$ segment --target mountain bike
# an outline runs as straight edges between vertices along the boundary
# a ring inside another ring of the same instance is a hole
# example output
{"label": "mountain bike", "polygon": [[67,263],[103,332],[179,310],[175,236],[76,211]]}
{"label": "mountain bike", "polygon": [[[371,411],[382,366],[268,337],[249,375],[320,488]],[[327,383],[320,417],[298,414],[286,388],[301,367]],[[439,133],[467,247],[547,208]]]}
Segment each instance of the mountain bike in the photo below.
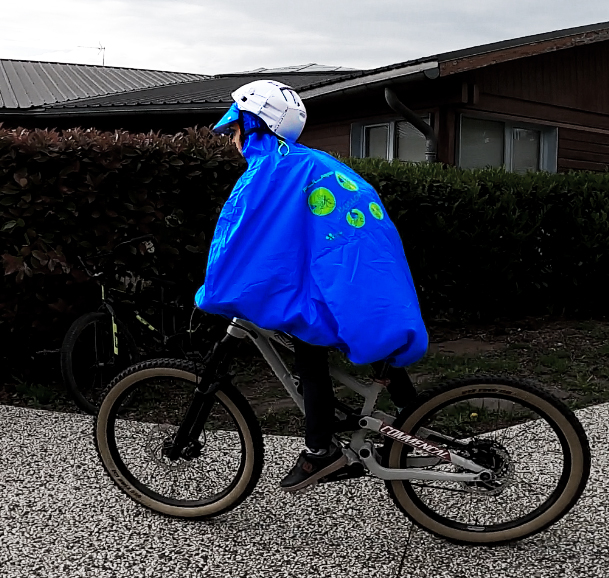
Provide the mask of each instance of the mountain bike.
{"label": "mountain bike", "polygon": [[[120,248],[142,244],[144,252],[153,253],[155,249],[152,235],[146,235],[119,243],[112,250],[89,257],[88,262],[79,257],[82,267],[99,286],[101,302],[98,310],[84,314],[74,321],[64,337],[60,351],[60,363],[63,380],[76,405],[85,412],[95,414],[99,408],[101,395],[111,380],[121,371],[139,361],[141,357],[156,357],[169,355],[188,358],[201,357],[202,353],[192,347],[192,333],[203,330],[205,314],[194,307],[191,294],[186,304],[176,282],[152,275],[145,279],[127,270],[119,268],[113,258]],[[204,340],[199,336],[198,344],[204,345]],[[195,314],[197,318],[193,324]]]}
{"label": "mountain bike", "polygon": [[[484,545],[507,543],[540,532],[563,517],[574,506],[586,486],[592,460],[586,434],[573,412],[563,403],[530,382],[503,377],[477,376],[453,380],[417,395],[414,402],[393,415],[375,408],[383,387],[379,382],[363,383],[339,367],[331,367],[332,378],[355,392],[364,401],[360,408],[336,401],[335,441],[341,445],[348,464],[319,482],[326,483],[369,475],[383,480],[394,503],[413,523],[451,542]],[[283,333],[265,330],[243,320],[233,319],[224,338],[218,342],[204,365],[181,360],[161,359],[136,364],[114,378],[100,407],[95,426],[96,448],[106,471],[121,490],[141,505],[168,516],[207,519],[230,511],[250,495],[261,475],[264,452],[262,430],[249,403],[231,382],[230,367],[238,341],[249,338],[259,350],[298,407],[303,410],[298,377],[290,371],[284,359],[288,350],[293,350],[292,337]]]}

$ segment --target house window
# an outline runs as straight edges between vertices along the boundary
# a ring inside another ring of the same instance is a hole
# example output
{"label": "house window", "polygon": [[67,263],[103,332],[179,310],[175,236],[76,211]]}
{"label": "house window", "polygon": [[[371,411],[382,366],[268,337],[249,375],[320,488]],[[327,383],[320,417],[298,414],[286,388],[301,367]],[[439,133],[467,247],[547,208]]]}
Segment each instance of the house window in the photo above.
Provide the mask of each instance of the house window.
{"label": "house window", "polygon": [[[404,161],[419,162],[425,161],[426,143],[426,137],[411,124],[405,121],[395,122],[396,126],[396,157],[400,160]],[[429,124],[430,120],[428,116],[427,118],[422,119]]]}
{"label": "house window", "polygon": [[538,171],[541,167],[541,154],[542,134],[540,130],[536,130],[514,127],[512,131],[512,168],[516,172]]}
{"label": "house window", "polygon": [[[352,126],[352,155],[358,157],[381,158],[387,160],[399,159],[403,161],[416,162],[425,161],[426,137],[406,121],[395,121],[378,123],[357,123]],[[429,124],[431,119],[429,114],[421,118]]]}
{"label": "house window", "polygon": [[365,157],[388,159],[390,153],[388,144],[389,144],[389,124],[382,124],[384,125],[369,126],[365,127]]}
{"label": "house window", "polygon": [[503,166],[512,172],[523,173],[542,170],[556,173],[557,131],[553,128],[495,120],[462,116],[461,120],[459,150],[459,167],[471,169]]}
{"label": "house window", "polygon": [[492,121],[462,117],[461,130],[460,166],[469,169],[490,167],[498,167],[504,165],[504,123]]}

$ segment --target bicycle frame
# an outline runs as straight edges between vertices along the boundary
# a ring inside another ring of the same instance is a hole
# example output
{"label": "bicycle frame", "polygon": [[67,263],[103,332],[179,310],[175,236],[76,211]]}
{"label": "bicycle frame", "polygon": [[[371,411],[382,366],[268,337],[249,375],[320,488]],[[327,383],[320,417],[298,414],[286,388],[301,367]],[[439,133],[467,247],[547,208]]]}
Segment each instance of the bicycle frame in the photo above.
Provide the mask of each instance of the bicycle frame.
{"label": "bicycle frame", "polygon": [[[114,306],[114,300],[107,293],[104,280],[107,276],[103,269],[97,272],[95,266],[89,267],[82,258],[78,257],[81,264],[91,279],[96,279],[101,289],[101,301],[100,310],[105,309],[110,313],[112,321],[112,338],[114,354],[118,355],[119,351],[118,330],[116,320],[118,316]],[[143,317],[137,309],[128,312],[131,319],[136,321],[150,331],[154,339],[158,341],[161,346],[165,347],[174,335],[169,335],[165,330],[165,319],[164,315],[165,307],[164,288],[161,284],[161,295],[160,308],[162,312],[160,323],[160,328],[156,327]],[[136,242],[143,242],[148,253],[154,253],[155,249],[152,241],[153,237],[150,233],[120,243],[111,250],[105,253],[99,253],[91,258],[95,259],[112,256],[119,247]],[[130,284],[135,292],[144,288],[149,282],[127,270],[121,279],[124,283],[125,291]]]}
{"label": "bicycle frame", "polygon": [[[115,355],[119,354],[118,328],[116,321],[117,316],[113,306],[112,305],[112,300],[106,298],[105,286],[100,283],[101,293],[101,297],[102,303],[99,309],[105,309],[110,313],[112,321],[112,334],[113,350]],[[166,341],[166,336],[158,329],[153,326],[139,315],[138,311],[133,313],[133,318],[150,330],[156,333],[160,333],[164,345]]]}
{"label": "bicycle frame", "polygon": [[[137,309],[133,308],[120,307],[118,313],[114,306],[115,302],[111,296],[107,296],[104,284],[100,282],[99,284],[101,291],[101,303],[99,310],[106,310],[111,315],[112,321],[112,337],[114,354],[118,356],[119,350],[118,328],[116,321],[117,318],[124,322],[127,317],[129,320],[129,327],[138,323],[149,331],[152,339],[161,347],[165,347],[179,333],[174,333],[168,334],[165,329],[165,311],[172,312],[172,303],[166,304],[164,300],[164,290],[161,286],[161,299],[159,308],[161,315],[160,328],[155,326],[141,315]],[[186,333],[194,333],[191,328],[185,330]],[[171,322],[175,318],[170,318]]]}
{"label": "bicycle frame", "polygon": [[[358,424],[359,428],[352,435],[349,445],[344,451],[349,464],[361,463],[375,476],[384,480],[429,480],[467,482],[488,481],[494,476],[492,472],[435,444],[427,438],[432,437],[458,444],[462,442],[422,428],[425,438],[413,436],[391,426],[395,418],[374,408],[383,386],[376,383],[362,384],[337,367],[330,367],[330,373],[333,378],[363,397],[365,401]],[[299,381],[290,371],[274,346],[273,341],[287,348],[292,349],[289,339],[279,332],[262,329],[250,322],[234,318],[227,330],[228,335],[240,339],[247,337],[252,340],[299,409],[304,413],[304,404],[302,395],[298,391]],[[407,458],[407,468],[401,469],[385,468],[380,465],[378,453],[373,443],[365,438],[371,432],[376,432],[428,454],[428,456],[414,456]],[[436,465],[443,460],[469,472],[450,472],[425,470],[420,468]]]}

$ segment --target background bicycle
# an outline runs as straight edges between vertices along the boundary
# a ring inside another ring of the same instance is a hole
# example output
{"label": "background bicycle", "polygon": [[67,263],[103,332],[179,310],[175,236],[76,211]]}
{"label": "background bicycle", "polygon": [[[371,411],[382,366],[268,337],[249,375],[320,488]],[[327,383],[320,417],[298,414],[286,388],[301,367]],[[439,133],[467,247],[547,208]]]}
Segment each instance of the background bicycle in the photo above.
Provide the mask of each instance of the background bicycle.
{"label": "background bicycle", "polygon": [[[118,256],[120,252],[135,248],[140,253],[153,253],[155,249],[152,235],[146,235],[121,242],[111,251],[96,255],[85,260],[79,259],[85,271],[99,285],[101,302],[98,310],[86,313],[74,321],[65,336],[60,350],[61,371],[64,382],[78,407],[89,413],[95,413],[99,406],[101,393],[116,374],[142,359],[170,355],[177,358],[202,359],[209,344],[205,332],[209,330],[211,317],[194,308],[192,295],[183,295],[178,285],[171,280],[156,276],[142,278],[129,270]],[[197,333],[197,341],[192,340],[193,333]]]}
{"label": "background bicycle", "polygon": [[[501,377],[481,376],[453,380],[425,392],[395,416],[375,408],[382,387],[378,383],[362,384],[334,366],[330,374],[361,397],[363,404],[356,408],[337,401],[335,431],[349,464],[321,481],[332,482],[368,475],[384,480],[394,504],[418,526],[455,543],[496,544],[514,541],[541,531],[562,518],[576,503],[586,486],[592,460],[586,435],[575,415],[561,402],[529,381]],[[165,358],[137,364],[115,377],[99,410],[95,431],[97,449],[108,475],[135,501],[165,515],[188,518],[208,518],[232,510],[252,492],[262,472],[264,446],[259,423],[246,399],[232,384],[229,369],[234,356],[234,344],[247,336],[253,341],[299,408],[304,408],[297,377],[290,372],[278,350],[291,347],[290,336],[261,329],[243,320],[233,320],[226,335],[203,365]]]}

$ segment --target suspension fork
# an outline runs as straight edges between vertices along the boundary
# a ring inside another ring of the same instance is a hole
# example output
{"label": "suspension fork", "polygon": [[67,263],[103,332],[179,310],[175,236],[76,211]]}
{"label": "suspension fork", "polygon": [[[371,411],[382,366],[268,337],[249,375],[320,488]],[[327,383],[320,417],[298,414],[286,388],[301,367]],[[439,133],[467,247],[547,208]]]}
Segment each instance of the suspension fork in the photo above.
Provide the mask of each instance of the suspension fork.
{"label": "suspension fork", "polygon": [[189,441],[198,439],[202,432],[211,410],[215,401],[214,393],[224,384],[227,377],[228,368],[240,339],[227,334],[223,339],[216,344],[204,368],[184,418],[177,431],[167,455],[170,460],[176,460],[181,457],[181,452]]}

